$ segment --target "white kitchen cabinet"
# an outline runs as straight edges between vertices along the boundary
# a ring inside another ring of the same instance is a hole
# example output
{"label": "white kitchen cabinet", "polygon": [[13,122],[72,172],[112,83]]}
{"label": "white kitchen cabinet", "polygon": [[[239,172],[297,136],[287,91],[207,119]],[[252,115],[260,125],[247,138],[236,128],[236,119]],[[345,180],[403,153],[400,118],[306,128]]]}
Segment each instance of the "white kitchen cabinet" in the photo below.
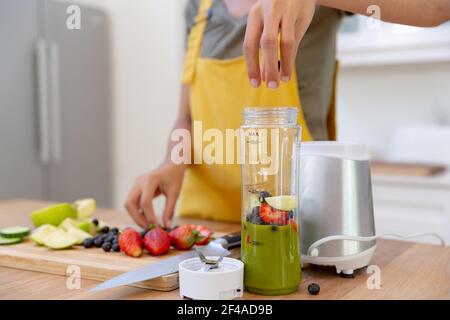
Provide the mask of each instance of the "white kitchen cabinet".
{"label": "white kitchen cabinet", "polygon": [[[373,190],[376,228],[377,234],[394,233],[403,235],[407,235],[426,232],[433,232],[438,233],[450,246],[450,173],[448,173],[432,177],[416,177],[381,175],[377,175],[373,176]],[[411,240],[421,242],[438,243],[433,237],[419,237]]]}

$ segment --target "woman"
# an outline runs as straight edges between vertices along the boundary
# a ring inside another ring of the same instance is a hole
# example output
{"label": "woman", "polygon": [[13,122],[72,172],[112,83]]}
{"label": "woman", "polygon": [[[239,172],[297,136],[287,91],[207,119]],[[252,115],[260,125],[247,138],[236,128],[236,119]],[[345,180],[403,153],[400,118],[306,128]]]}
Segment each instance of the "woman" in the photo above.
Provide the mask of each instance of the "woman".
{"label": "woman", "polygon": [[[303,126],[302,135],[303,140],[326,140],[334,138],[334,115],[335,43],[337,30],[342,16],[341,12],[333,9],[319,8],[302,42],[299,53],[295,55],[294,71],[280,83],[269,83],[265,86],[247,82],[247,69],[242,49],[247,21],[247,15],[256,0],[190,0],[186,9],[186,22],[189,34],[184,69],[180,109],[174,129],[192,129],[192,123],[200,120],[204,129],[214,128],[223,132],[227,129],[237,129],[242,121],[241,111],[247,106],[295,106],[300,110],[298,121]],[[170,155],[174,142],[170,142],[166,159],[160,167],[138,178],[135,183],[126,201],[126,208],[135,221],[142,227],[157,221],[152,202],[154,198],[162,194],[167,198],[163,214],[163,222],[166,227],[170,225],[176,203],[180,195],[178,211],[181,216],[213,219],[225,221],[240,221],[240,170],[238,164],[211,164],[177,165],[172,162]],[[199,151],[194,149],[194,154]]]}
{"label": "woman", "polygon": [[[321,8],[315,13],[316,4],[361,14],[372,14],[366,11],[371,4],[379,6],[382,20],[420,26],[436,26],[450,19],[450,0],[257,0],[214,0],[191,0],[186,11],[190,35],[185,66],[179,115],[174,128],[190,129],[193,121],[200,120],[211,128],[237,127],[240,123],[240,112],[245,105],[295,105],[301,110],[299,122],[303,127],[303,139],[334,139],[333,81],[335,74],[335,37],[340,18],[339,11]],[[235,221],[240,219],[239,166],[174,165],[169,156],[173,143],[169,143],[169,152],[163,164],[155,170],[143,175],[137,179],[126,201],[126,208],[138,224],[144,227],[150,222],[158,223],[152,204],[153,198],[163,194],[167,197],[162,219],[166,227],[170,225],[176,203],[181,190],[179,211],[181,215]],[[260,89],[253,91],[242,80],[246,72],[251,85]],[[244,49],[247,68],[241,56],[240,44],[245,36]],[[246,14],[249,10],[248,26],[245,32]],[[279,57],[277,37],[280,33]],[[266,88],[279,88],[275,93]],[[265,88],[259,88],[262,82],[266,83]],[[192,18],[198,8],[197,19]],[[239,99],[228,99],[238,95]],[[260,53],[263,60],[259,64]]]}

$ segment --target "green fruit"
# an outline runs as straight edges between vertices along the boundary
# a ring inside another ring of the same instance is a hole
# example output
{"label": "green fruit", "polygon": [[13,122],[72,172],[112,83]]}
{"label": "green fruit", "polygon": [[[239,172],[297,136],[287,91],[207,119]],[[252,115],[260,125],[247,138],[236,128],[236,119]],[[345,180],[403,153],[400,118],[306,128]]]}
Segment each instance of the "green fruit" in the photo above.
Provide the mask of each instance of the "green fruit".
{"label": "green fruit", "polygon": [[290,211],[296,208],[297,204],[297,197],[293,195],[285,195],[281,196],[267,197],[265,199],[266,203],[270,205],[272,208],[283,211]]}
{"label": "green fruit", "polygon": [[96,203],[95,199],[89,198],[91,199],[84,199],[78,200],[74,202],[74,206],[77,211],[77,215],[79,219],[84,219],[92,217],[96,209]]}
{"label": "green fruit", "polygon": [[56,229],[55,231],[51,233],[44,239],[43,244],[47,247],[53,249],[64,249],[69,248],[76,244],[78,242],[78,238],[77,238],[65,231],[61,229]]}
{"label": "green fruit", "polygon": [[77,221],[76,227],[92,235],[95,235],[97,232],[97,228],[91,221],[87,220],[83,220],[81,221]]}
{"label": "green fruit", "polygon": [[254,207],[260,206],[259,193],[250,193],[247,199],[247,202],[245,208],[245,212],[250,212],[252,211]]}
{"label": "green fruit", "polygon": [[46,224],[41,226],[34,231],[30,237],[30,239],[39,245],[43,245],[45,238],[47,237],[53,232],[58,229],[54,226],[49,224]]}
{"label": "green fruit", "polygon": [[93,237],[92,236],[92,235],[86,232],[85,232],[78,228],[74,227],[73,227],[68,230],[68,234],[72,235],[73,236],[78,240],[76,244],[82,244],[85,239]]}
{"label": "green fruit", "polygon": [[76,218],[77,212],[72,205],[67,203],[62,203],[64,204],[59,204],[48,207],[35,211],[31,213],[31,219],[33,223],[36,227],[46,224],[50,224],[56,226],[58,226],[64,219],[69,218]]}
{"label": "green fruit", "polygon": [[30,231],[31,230],[27,227],[9,227],[0,230],[0,236],[4,237],[5,238],[23,238],[29,235]]}
{"label": "green fruit", "polygon": [[76,227],[77,223],[74,219],[70,218],[66,218],[59,224],[58,228],[62,229],[66,231],[67,231],[71,228]]}
{"label": "green fruit", "polygon": [[22,241],[22,238],[7,238],[0,236],[0,245],[8,245],[18,243]]}

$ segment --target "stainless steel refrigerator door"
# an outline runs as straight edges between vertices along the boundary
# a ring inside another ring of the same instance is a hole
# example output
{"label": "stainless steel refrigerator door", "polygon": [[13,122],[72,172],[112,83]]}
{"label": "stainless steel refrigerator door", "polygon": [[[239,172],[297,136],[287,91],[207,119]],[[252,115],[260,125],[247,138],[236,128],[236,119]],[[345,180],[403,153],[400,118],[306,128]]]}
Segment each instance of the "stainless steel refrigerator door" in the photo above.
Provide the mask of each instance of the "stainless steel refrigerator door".
{"label": "stainless steel refrigerator door", "polygon": [[49,96],[51,112],[50,123],[50,145],[51,163],[49,167],[49,199],[59,201],[70,201],[84,197],[94,197],[100,205],[112,205],[112,188],[111,117],[112,112],[110,82],[110,48],[109,39],[110,35],[108,19],[103,11],[80,5],[80,29],[71,29],[67,27],[67,21],[73,21],[71,17],[75,11],[69,9],[70,3],[46,0],[46,35],[50,81],[49,82]]}
{"label": "stainless steel refrigerator door", "polygon": [[40,156],[42,147],[39,132],[39,114],[36,101],[39,94],[36,85],[37,69],[35,50],[36,40],[42,35],[38,17],[39,7],[43,1],[31,0],[0,0],[0,41],[1,45],[0,54],[0,200],[17,197],[38,198],[45,198],[46,192],[45,170],[41,162]]}

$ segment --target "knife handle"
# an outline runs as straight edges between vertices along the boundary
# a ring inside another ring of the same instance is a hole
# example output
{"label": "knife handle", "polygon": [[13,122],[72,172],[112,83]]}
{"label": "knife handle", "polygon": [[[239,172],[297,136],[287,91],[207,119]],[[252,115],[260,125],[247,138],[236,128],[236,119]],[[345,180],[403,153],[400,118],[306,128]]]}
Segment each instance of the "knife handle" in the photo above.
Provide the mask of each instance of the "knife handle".
{"label": "knife handle", "polygon": [[240,246],[241,242],[241,232],[235,232],[237,233],[228,234],[218,239],[226,249],[229,249],[234,248]]}

